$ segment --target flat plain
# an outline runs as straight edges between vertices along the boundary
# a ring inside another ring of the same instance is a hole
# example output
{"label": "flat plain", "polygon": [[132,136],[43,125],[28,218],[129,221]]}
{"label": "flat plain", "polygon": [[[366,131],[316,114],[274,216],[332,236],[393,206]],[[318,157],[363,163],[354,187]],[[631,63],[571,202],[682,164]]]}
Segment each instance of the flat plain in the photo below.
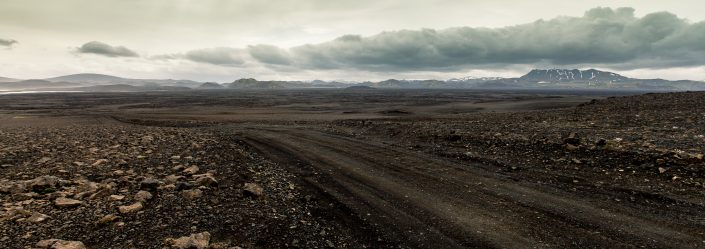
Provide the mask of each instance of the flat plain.
{"label": "flat plain", "polygon": [[207,240],[211,248],[469,248],[705,248],[705,161],[705,92],[659,93],[556,90],[550,91],[309,89],[305,90],[254,90],[114,93],[44,93],[0,95],[0,235],[0,248],[31,248],[43,239],[81,241],[90,248],[161,248],[178,243],[183,236],[196,242]]}

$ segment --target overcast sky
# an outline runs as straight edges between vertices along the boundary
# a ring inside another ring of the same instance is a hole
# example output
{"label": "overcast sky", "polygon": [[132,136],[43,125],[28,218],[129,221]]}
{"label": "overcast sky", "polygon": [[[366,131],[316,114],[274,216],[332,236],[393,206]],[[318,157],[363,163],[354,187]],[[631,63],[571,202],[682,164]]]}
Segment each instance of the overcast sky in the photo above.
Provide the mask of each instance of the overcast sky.
{"label": "overcast sky", "polygon": [[595,68],[614,71],[631,77],[705,80],[705,3],[701,0],[641,0],[627,1],[611,0],[581,1],[547,0],[522,1],[510,0],[424,0],[292,0],[288,1],[228,0],[1,0],[0,5],[0,76],[16,78],[42,78],[75,73],[99,73],[136,78],[170,78],[225,82],[244,77],[271,79],[377,80],[391,78],[423,79],[428,78],[444,79],[467,76],[519,76],[532,68]]}

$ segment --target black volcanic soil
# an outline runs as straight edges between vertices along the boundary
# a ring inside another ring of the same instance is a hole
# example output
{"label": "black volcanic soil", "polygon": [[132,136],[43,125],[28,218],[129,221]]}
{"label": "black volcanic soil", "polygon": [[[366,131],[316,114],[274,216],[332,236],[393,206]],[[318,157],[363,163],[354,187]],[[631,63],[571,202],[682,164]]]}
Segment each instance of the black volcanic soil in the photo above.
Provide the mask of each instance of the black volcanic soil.
{"label": "black volcanic soil", "polygon": [[[0,131],[1,197],[3,203],[0,248],[20,248],[36,244],[38,240],[54,238],[81,241],[91,248],[161,248],[167,238],[176,238],[206,231],[212,235],[211,243],[233,246],[271,248],[292,246],[309,247],[325,247],[329,244],[348,245],[362,243],[352,240],[347,229],[324,219],[318,219],[312,214],[325,215],[328,207],[317,204],[317,199],[298,187],[294,176],[257,155],[248,152],[232,135],[195,129],[154,127],[126,124],[107,119],[95,118],[36,118],[49,120],[23,123],[23,127],[3,127]],[[154,197],[143,202],[143,209],[132,213],[120,213],[119,208],[139,202],[137,194],[141,189],[148,192]],[[53,203],[62,196],[81,201],[77,206],[59,207]],[[256,184],[264,188],[261,196],[250,195],[245,184]],[[212,175],[217,183],[197,181],[200,174]],[[38,222],[30,221],[30,217],[36,214],[48,215],[48,219]],[[144,187],[145,178],[156,180],[156,187]],[[99,221],[107,215],[115,215],[115,220]],[[192,191],[200,192],[199,197],[186,197]],[[197,172],[185,172],[191,167],[197,167]],[[54,178],[45,183],[37,183],[45,178]],[[52,124],[39,124],[50,120]]]}
{"label": "black volcanic soil", "polygon": [[648,193],[658,192],[671,197],[680,196],[685,199],[705,197],[705,169],[702,158],[705,148],[705,93],[648,94],[634,97],[612,97],[599,101],[591,101],[571,108],[543,111],[520,112],[479,113],[453,119],[413,119],[374,121],[334,121],[329,130],[344,135],[393,143],[397,146],[440,156],[460,162],[481,162],[487,164],[488,169],[521,179],[528,177],[565,187],[575,187],[606,184],[610,187],[644,191]]}
{"label": "black volcanic soil", "polygon": [[[596,92],[528,92],[384,90],[364,91],[335,90],[162,92],[158,93],[76,93],[0,95],[0,233],[0,248],[34,248],[40,240],[79,241],[88,248],[189,248],[251,248],[463,248],[472,247],[517,248],[697,248],[705,246],[705,162],[705,92],[647,94]],[[56,248],[67,242],[49,242]]]}

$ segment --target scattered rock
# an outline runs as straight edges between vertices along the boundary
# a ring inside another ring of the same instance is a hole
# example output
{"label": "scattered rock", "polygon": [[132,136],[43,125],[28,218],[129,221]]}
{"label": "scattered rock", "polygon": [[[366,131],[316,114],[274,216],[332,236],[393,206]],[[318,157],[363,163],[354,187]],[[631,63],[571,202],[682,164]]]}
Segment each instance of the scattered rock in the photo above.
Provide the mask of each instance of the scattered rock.
{"label": "scattered rock", "polygon": [[264,189],[259,185],[255,183],[245,183],[244,186],[243,190],[246,195],[254,197],[259,197],[263,195],[264,193]]}
{"label": "scattered rock", "polygon": [[123,195],[110,195],[109,200],[114,201],[120,201],[124,199],[126,197]]}
{"label": "scattered rock", "polygon": [[153,196],[150,192],[140,190],[135,196],[135,200],[142,202],[145,202],[153,198]]}
{"label": "scattered rock", "polygon": [[571,144],[565,144],[565,146],[566,150],[573,151],[577,150],[578,148],[579,150],[579,147],[575,145]]}
{"label": "scattered rock", "polygon": [[42,164],[44,164],[52,160],[51,158],[47,157],[43,157],[37,161],[37,163]]}
{"label": "scattered rock", "polygon": [[0,193],[9,194],[11,193],[16,194],[22,193],[26,191],[25,185],[23,184],[5,180],[0,180]]}
{"label": "scattered rock", "polygon": [[658,169],[661,174],[666,172],[668,169],[661,167],[658,168]]}
{"label": "scattered rock", "polygon": [[58,241],[60,240],[56,239],[46,239],[38,242],[35,246],[41,248],[48,248],[52,246],[52,245]]}
{"label": "scattered rock", "polygon": [[91,165],[92,166],[99,166],[108,162],[108,160],[106,159],[100,159],[98,160]]}
{"label": "scattered rock", "polygon": [[135,203],[130,205],[124,206],[119,206],[118,209],[120,213],[124,214],[128,214],[137,212],[143,209],[143,205],[141,202],[137,202]]}
{"label": "scattered rock", "polygon": [[104,225],[112,222],[120,218],[120,217],[114,214],[109,214],[104,216],[95,223],[99,225]]}
{"label": "scattered rock", "polygon": [[32,189],[32,191],[42,194],[44,194],[54,192],[58,189],[55,189],[59,186],[60,180],[58,177],[52,176],[48,176],[44,175],[46,176],[41,176],[28,181],[27,185]]}
{"label": "scattered rock", "polygon": [[84,202],[77,200],[63,197],[59,197],[54,200],[54,205],[58,206],[59,207],[73,207],[81,205]]}
{"label": "scattered rock", "polygon": [[147,190],[157,190],[161,182],[155,179],[151,178],[146,178],[140,182],[140,189]]}
{"label": "scattered rock", "polygon": [[56,239],[50,239],[46,240],[42,240],[37,243],[36,246],[40,248],[61,249],[86,249],[85,245],[82,242],[78,241],[68,241]]}
{"label": "scattered rock", "polygon": [[218,184],[217,180],[215,179],[211,173],[205,173],[207,174],[193,175],[193,178],[197,179],[196,180],[196,184],[200,186],[217,186]]}
{"label": "scattered rock", "polygon": [[189,200],[193,200],[202,197],[203,192],[202,191],[198,189],[193,189],[195,190],[185,190],[181,192],[182,197]]}
{"label": "scattered rock", "polygon": [[13,194],[11,198],[16,201],[22,201],[29,200],[31,199],[40,196],[36,193],[32,192],[28,193],[19,193]]}
{"label": "scattered rock", "polygon": [[183,173],[188,175],[192,175],[197,173],[199,171],[199,167],[194,165],[195,166],[192,166],[183,170]]}
{"label": "scattered rock", "polygon": [[193,185],[189,183],[184,182],[180,182],[175,185],[175,190],[178,191],[185,190],[193,188]]}
{"label": "scattered rock", "polygon": [[92,200],[105,198],[106,197],[111,196],[112,190],[111,186],[107,188],[102,188],[91,195],[88,198]]}
{"label": "scattered rock", "polygon": [[174,174],[170,175],[169,175],[164,178],[164,181],[169,184],[174,184],[186,178],[183,176],[172,175]]}
{"label": "scattered rock", "polygon": [[36,223],[40,223],[50,218],[50,216],[36,212],[26,219],[27,222]]}
{"label": "scattered rock", "polygon": [[53,244],[51,248],[54,249],[86,249],[85,245],[82,242],[78,241],[66,241],[60,240]]}
{"label": "scattered rock", "polygon": [[176,190],[176,185],[172,184],[168,184],[160,186],[159,190],[162,191],[172,191]]}
{"label": "scattered rock", "polygon": [[570,133],[568,137],[564,139],[564,143],[568,145],[579,146],[580,144],[580,138],[577,133],[573,132],[571,133]]}
{"label": "scattered rock", "polygon": [[210,241],[210,233],[206,232],[196,234],[192,234],[189,236],[185,236],[171,241],[172,248],[185,249],[205,249],[209,247]]}

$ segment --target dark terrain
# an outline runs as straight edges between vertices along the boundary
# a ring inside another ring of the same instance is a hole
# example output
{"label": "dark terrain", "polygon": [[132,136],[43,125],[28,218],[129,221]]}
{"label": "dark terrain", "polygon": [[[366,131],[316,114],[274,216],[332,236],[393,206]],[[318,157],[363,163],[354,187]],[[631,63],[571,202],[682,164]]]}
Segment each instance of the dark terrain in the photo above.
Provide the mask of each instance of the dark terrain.
{"label": "dark terrain", "polygon": [[310,90],[261,90],[124,93],[68,93],[0,95],[0,234],[0,248],[80,248],[163,248],[275,248],[288,247],[315,248],[705,248],[705,92],[657,93],[554,90],[550,91],[410,90],[352,89]]}

